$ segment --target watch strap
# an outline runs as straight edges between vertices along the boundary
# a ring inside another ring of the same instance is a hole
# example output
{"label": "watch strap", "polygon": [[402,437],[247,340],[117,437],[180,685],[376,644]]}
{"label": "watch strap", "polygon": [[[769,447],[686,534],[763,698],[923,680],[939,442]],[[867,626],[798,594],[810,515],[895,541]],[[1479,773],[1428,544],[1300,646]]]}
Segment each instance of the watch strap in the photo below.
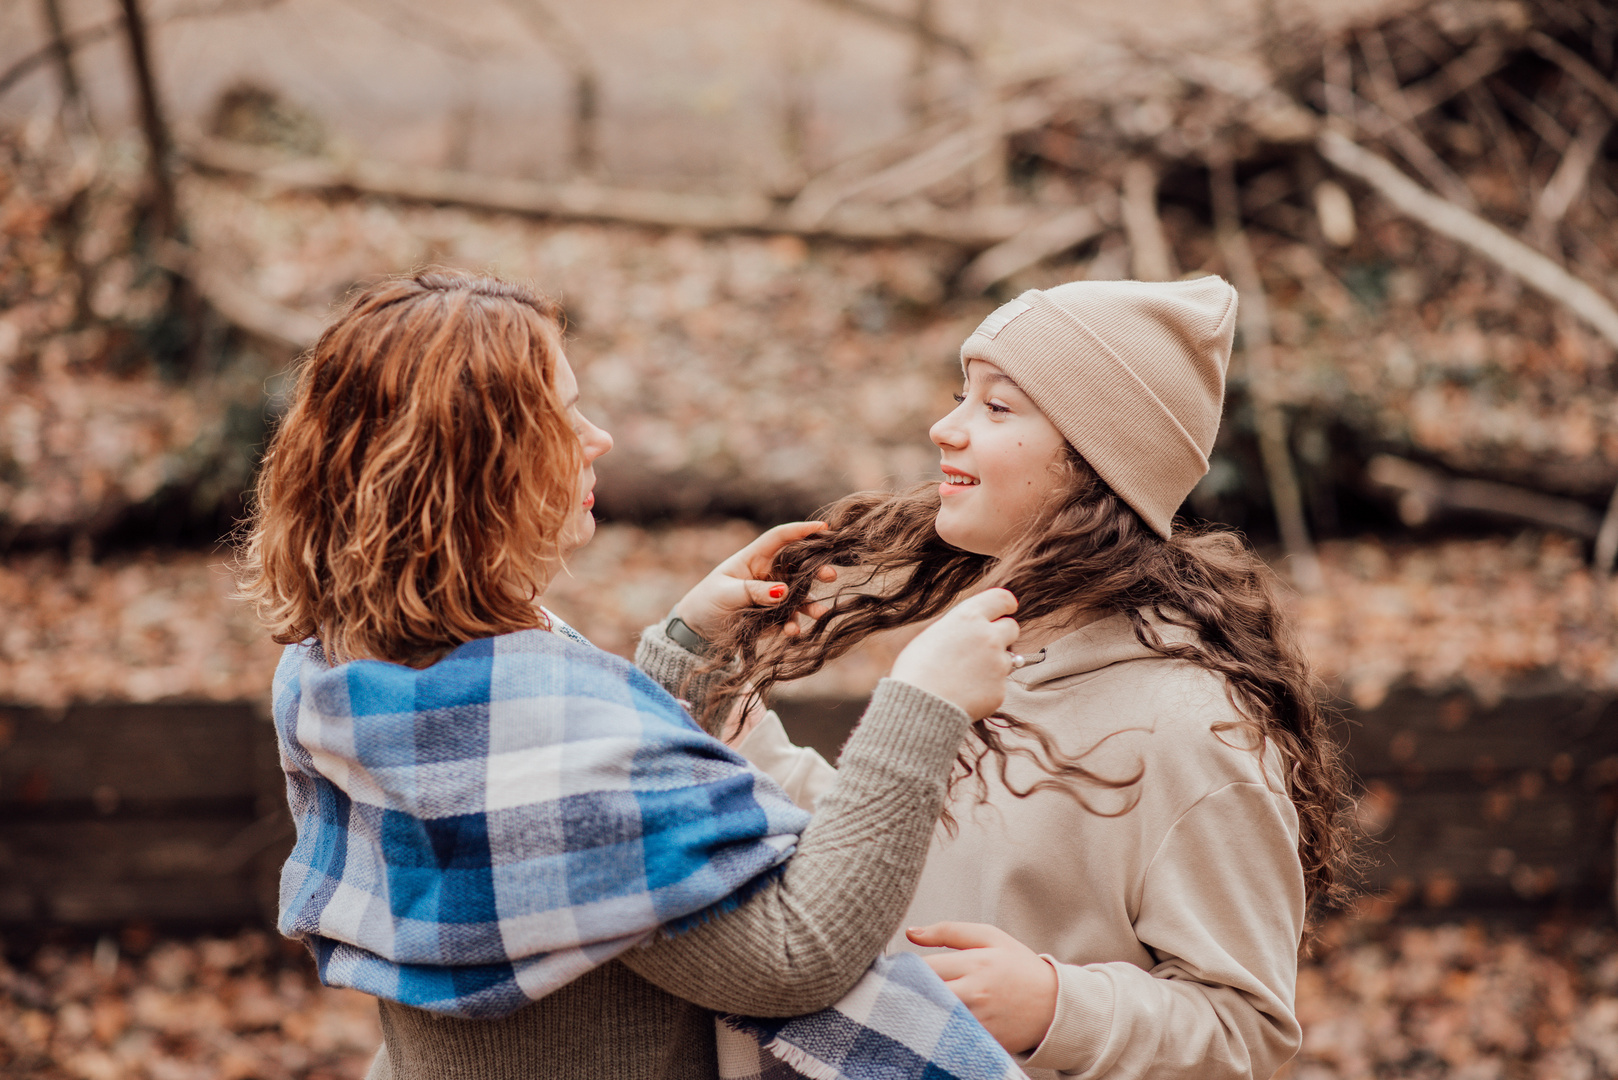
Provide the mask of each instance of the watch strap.
{"label": "watch strap", "polygon": [[664,626],[665,634],[683,649],[694,654],[705,656],[710,651],[711,643],[697,633],[679,616],[671,614]]}

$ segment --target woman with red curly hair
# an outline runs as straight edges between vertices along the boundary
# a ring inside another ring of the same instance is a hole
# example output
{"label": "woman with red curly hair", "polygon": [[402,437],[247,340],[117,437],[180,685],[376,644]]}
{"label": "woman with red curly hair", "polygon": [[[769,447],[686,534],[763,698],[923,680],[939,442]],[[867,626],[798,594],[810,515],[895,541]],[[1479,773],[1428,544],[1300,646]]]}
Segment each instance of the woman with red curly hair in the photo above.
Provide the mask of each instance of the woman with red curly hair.
{"label": "woman with red curly hair", "polygon": [[673,691],[703,710],[710,679],[692,678],[699,659],[667,636],[714,636],[739,609],[780,603],[784,586],[758,578],[782,545],[820,529],[819,522],[777,527],[727,561],[681,600],[677,618],[644,634],[634,666],[595,648],[540,605],[551,578],[593,533],[593,463],[612,443],[580,410],[577,384],[562,348],[558,308],[524,288],[484,277],[434,271],[382,282],[355,295],[301,365],[291,406],[270,442],[242,552],[242,588],[285,651],[275,679],[274,713],[298,841],[282,873],[280,930],[310,944],[324,981],[378,995],[385,1038],[372,1077],[716,1077],[716,1012],[783,1018],[827,1008],[861,979],[904,912],[943,801],[947,774],[968,724],[998,707],[1016,633],[1011,595],[994,589],[967,600],[906,649],[877,690],[812,821],[773,783],[692,722]]}

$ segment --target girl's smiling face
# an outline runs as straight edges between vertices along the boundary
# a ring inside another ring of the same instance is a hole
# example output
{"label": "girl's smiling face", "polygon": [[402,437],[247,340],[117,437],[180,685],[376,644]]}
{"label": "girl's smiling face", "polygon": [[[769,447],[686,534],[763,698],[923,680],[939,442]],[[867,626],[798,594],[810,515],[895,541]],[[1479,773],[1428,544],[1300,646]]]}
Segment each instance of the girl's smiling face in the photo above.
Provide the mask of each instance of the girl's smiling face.
{"label": "girl's smiling face", "polygon": [[1067,440],[1010,377],[989,361],[968,360],[964,392],[956,396],[957,407],[931,427],[930,438],[940,448],[944,482],[940,485],[941,505],[935,523],[940,537],[952,546],[979,554],[999,556],[1038,511],[1051,490],[1053,464],[1059,461]]}

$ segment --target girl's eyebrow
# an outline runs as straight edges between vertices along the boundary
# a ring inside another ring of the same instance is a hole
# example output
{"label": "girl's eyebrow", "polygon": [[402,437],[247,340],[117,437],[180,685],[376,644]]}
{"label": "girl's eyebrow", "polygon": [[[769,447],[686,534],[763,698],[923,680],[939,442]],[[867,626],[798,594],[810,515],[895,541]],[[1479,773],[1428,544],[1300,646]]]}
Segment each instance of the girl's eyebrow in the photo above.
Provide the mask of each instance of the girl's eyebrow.
{"label": "girl's eyebrow", "polygon": [[1010,377],[1002,372],[996,372],[986,373],[984,377],[988,383],[1003,383],[1021,392],[1021,387]]}

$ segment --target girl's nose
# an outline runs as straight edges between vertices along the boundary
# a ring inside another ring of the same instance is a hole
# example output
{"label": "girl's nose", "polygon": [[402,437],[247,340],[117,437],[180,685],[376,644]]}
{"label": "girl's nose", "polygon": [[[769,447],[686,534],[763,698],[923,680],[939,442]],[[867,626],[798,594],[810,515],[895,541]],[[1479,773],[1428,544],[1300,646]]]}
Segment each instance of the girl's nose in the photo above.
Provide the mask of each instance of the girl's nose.
{"label": "girl's nose", "polygon": [[965,436],[963,427],[955,422],[957,409],[938,420],[929,430],[930,440],[940,447],[959,448],[965,445]]}

